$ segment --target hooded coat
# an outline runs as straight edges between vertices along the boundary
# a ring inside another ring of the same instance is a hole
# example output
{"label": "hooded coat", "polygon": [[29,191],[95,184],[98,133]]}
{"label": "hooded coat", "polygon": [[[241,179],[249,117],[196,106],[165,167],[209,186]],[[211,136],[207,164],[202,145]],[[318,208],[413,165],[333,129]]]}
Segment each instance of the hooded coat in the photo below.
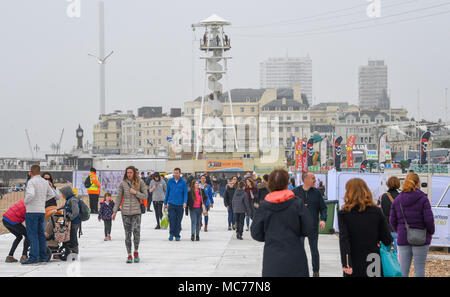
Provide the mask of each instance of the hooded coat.
{"label": "hooded coat", "polygon": [[410,228],[421,229],[427,229],[426,241],[426,245],[430,245],[432,236],[435,231],[434,217],[432,211],[430,203],[425,193],[419,190],[408,192],[402,192],[397,196],[392,204],[390,214],[390,223],[394,231],[398,233],[397,244],[400,246],[410,245],[407,240],[407,233],[404,218],[400,208],[400,203],[403,208],[404,213],[406,217],[406,220]]}
{"label": "hooded coat", "polygon": [[308,263],[304,246],[304,237],[312,233],[313,225],[311,215],[300,198],[296,197],[292,191],[286,190],[272,192],[266,196],[264,201],[262,201],[255,213],[251,227],[251,235],[253,239],[261,242],[265,242],[263,256],[263,262],[262,277],[309,277]]}

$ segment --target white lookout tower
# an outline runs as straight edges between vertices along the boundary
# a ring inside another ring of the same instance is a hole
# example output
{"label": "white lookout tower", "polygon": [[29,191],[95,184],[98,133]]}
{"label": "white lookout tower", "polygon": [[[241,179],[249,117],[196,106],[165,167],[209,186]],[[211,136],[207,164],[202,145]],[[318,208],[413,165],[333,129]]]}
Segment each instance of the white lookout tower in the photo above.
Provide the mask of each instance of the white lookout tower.
{"label": "white lookout tower", "polygon": [[[223,115],[223,105],[219,99],[224,93],[223,84],[220,82],[224,77],[226,81],[226,91],[228,94],[232,126],[224,126],[225,129],[233,129],[234,141],[237,149],[237,141],[231,95],[229,88],[227,70],[227,63],[231,56],[225,56],[225,53],[231,49],[230,38],[224,33],[224,26],[231,25],[231,23],[217,15],[214,14],[197,24],[192,25],[193,30],[198,27],[204,27],[204,33],[200,41],[200,50],[206,54],[199,59],[205,59],[204,78],[204,90],[201,97],[201,107],[199,115],[198,128],[197,134],[196,159],[198,159],[198,154],[200,149],[200,145],[203,141],[203,130],[210,130],[219,128],[222,122],[219,118]],[[203,117],[204,115],[213,120],[203,123]],[[222,137],[217,138],[222,140]]]}

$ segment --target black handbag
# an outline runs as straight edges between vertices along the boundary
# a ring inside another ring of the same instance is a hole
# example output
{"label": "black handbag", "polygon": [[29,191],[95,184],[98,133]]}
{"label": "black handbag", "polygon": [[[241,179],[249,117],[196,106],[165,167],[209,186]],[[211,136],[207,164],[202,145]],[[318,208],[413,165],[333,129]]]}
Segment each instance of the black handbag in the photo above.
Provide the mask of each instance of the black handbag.
{"label": "black handbag", "polygon": [[421,246],[425,245],[426,241],[426,229],[422,229],[410,228],[406,220],[406,217],[403,211],[402,205],[399,203],[400,204],[400,208],[404,219],[407,232],[407,240],[410,245],[417,246]]}

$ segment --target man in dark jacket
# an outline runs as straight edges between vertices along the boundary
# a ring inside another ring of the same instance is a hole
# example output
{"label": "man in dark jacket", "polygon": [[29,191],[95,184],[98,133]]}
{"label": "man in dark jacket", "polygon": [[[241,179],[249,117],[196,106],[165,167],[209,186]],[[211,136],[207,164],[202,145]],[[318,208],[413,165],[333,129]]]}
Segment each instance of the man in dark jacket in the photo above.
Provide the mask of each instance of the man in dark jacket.
{"label": "man in dark jacket", "polygon": [[319,214],[320,212],[320,227],[322,231],[325,227],[327,216],[327,207],[321,194],[319,190],[314,187],[316,181],[315,176],[312,172],[307,172],[302,174],[303,185],[296,187],[293,191],[296,196],[302,198],[305,204],[311,215],[313,222],[313,231],[308,237],[308,242],[309,242],[312,260],[313,272],[314,277],[319,277],[320,259],[318,248],[318,238],[319,232],[318,228]]}
{"label": "man in dark jacket", "polygon": [[231,229],[235,230],[235,220],[233,212],[232,203],[233,197],[237,186],[236,183],[236,177],[234,177],[229,180],[229,184],[227,186],[223,198],[224,196],[224,204],[227,209],[228,213],[228,230],[232,230]]}

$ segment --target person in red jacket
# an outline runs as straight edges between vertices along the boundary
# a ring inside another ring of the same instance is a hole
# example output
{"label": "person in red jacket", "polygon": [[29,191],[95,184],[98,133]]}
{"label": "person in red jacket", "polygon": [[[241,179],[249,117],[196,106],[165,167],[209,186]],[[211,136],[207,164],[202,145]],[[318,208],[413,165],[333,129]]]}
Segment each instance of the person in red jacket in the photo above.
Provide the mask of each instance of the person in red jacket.
{"label": "person in red jacket", "polygon": [[25,262],[28,258],[27,254],[30,246],[30,242],[28,239],[26,229],[22,223],[25,221],[26,209],[23,198],[16,203],[12,206],[4,213],[2,221],[3,225],[16,237],[13,243],[8,256],[6,258],[5,262],[10,263],[19,262],[13,256],[16,249],[23,237],[25,238],[23,248],[22,256],[20,259],[20,263]]}

